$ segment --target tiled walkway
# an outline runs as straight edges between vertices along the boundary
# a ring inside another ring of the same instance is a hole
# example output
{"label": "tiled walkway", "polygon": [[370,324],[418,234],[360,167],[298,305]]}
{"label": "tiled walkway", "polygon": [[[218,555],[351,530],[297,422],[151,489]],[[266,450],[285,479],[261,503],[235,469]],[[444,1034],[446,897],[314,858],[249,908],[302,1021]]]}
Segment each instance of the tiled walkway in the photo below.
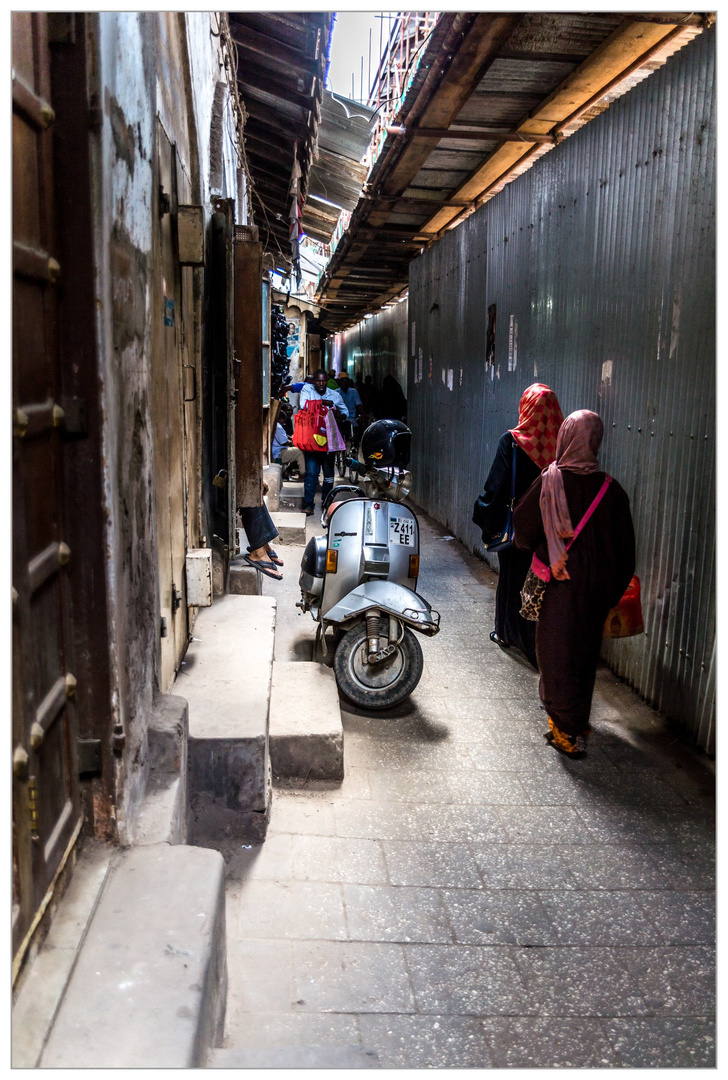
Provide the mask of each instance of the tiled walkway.
{"label": "tiled walkway", "polygon": [[[571,763],[546,746],[535,673],[518,658],[489,643],[496,578],[484,564],[422,520],[422,592],[442,613],[442,633],[423,642],[425,674],[410,702],[388,715],[343,710],[346,777],[342,784],[275,789],[268,838],[260,848],[228,850],[228,1009],[226,1045],[253,1048],[360,1044],[377,1053],[382,1067],[706,1067],[714,1065],[714,834],[711,777],[665,732],[660,718],[605,668],[599,674],[589,757]],[[309,659],[314,623],[294,608],[301,548],[285,548],[285,581],[265,588],[278,598],[277,658]]]}

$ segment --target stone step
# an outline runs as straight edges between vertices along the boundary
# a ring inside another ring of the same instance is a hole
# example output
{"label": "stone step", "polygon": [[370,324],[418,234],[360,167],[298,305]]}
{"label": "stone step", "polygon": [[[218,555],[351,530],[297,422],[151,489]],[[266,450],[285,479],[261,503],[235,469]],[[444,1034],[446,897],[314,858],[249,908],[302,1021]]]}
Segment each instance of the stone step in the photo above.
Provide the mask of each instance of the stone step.
{"label": "stone step", "polygon": [[175,694],[185,695],[189,708],[189,810],[188,833],[191,843],[213,843],[233,837],[255,842],[264,839],[270,808],[270,770],[268,750],[268,721],[274,646],[275,599],[268,596],[227,595],[216,600],[211,607],[200,610],[193,628],[193,637],[174,687]]}
{"label": "stone step", "polygon": [[265,502],[270,512],[274,512],[279,510],[279,502],[282,479],[282,467],[280,464],[272,463],[263,467],[263,479],[268,483],[268,492],[265,498]]}
{"label": "stone step", "polygon": [[280,512],[271,514],[272,521],[278,532],[281,544],[306,544],[306,517],[302,512]]}
{"label": "stone step", "polygon": [[[77,860],[70,882],[60,901],[48,933],[35,959],[21,974],[12,1011],[12,1069],[37,1068],[55,1018],[62,1001],[82,943],[91,921],[110,869],[116,849],[91,839],[86,840]],[[75,1065],[83,1068],[84,1062],[80,1060]]]}
{"label": "stone step", "polygon": [[135,818],[130,825],[130,842],[135,846],[163,843],[182,844],[187,843],[188,709],[186,698],[171,694],[161,694],[154,700],[148,733],[148,775],[144,796]]}
{"label": "stone step", "polygon": [[300,511],[303,507],[304,503],[304,486],[303,481],[298,482],[292,481],[284,481],[281,486],[279,494],[279,505],[278,509],[281,511],[292,510]]}
{"label": "stone step", "polygon": [[343,730],[337,686],[332,671],[318,663],[301,661],[296,662],[274,661],[273,668],[270,714],[270,754],[272,770],[275,776],[330,780],[342,780],[344,773],[343,750]]}
{"label": "stone step", "polygon": [[[245,555],[241,554],[231,559],[229,564],[227,590],[229,594],[258,596],[262,595],[262,575],[243,560]],[[247,553],[247,541],[243,530],[239,530],[244,541],[242,551]]]}
{"label": "stone step", "polygon": [[[40,1068],[193,1068],[203,1066],[212,1047],[222,1041],[226,991],[225,866],[221,853],[208,849],[162,844],[123,851],[113,856],[106,881],[78,952],[74,967],[39,1063]],[[45,944],[56,948],[51,935],[64,932],[56,919]]]}
{"label": "stone step", "polygon": [[377,1054],[358,1045],[349,1046],[296,1046],[271,1049],[243,1049],[239,1048],[215,1049],[210,1053],[207,1063],[207,1068],[312,1069],[346,1069],[381,1068]]}

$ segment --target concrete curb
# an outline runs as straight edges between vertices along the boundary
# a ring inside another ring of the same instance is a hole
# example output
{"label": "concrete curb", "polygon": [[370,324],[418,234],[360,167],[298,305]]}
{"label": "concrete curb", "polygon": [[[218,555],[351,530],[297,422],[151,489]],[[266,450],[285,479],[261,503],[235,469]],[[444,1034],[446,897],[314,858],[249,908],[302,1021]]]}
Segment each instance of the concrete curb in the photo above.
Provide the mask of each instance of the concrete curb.
{"label": "concrete curb", "polygon": [[225,869],[221,853],[207,849],[163,845],[133,849],[116,855],[39,1064],[44,1068],[186,1068],[202,1066],[210,1050],[222,1037],[226,996]]}

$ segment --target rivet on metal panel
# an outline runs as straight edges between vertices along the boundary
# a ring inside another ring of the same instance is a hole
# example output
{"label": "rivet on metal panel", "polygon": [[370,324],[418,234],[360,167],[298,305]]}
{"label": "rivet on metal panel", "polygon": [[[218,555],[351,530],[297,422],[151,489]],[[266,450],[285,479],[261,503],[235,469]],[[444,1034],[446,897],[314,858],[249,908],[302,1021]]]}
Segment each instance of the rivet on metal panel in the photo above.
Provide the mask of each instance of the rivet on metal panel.
{"label": "rivet on metal panel", "polygon": [[49,280],[53,283],[57,282],[60,276],[61,268],[59,263],[52,256],[48,261],[47,267]]}
{"label": "rivet on metal panel", "polygon": [[63,422],[65,418],[65,413],[63,409],[58,403],[53,404],[52,417],[53,426],[56,427],[60,426]]}
{"label": "rivet on metal panel", "polygon": [[77,685],[77,680],[72,673],[68,672],[65,677],[66,689],[66,697],[72,697],[75,693]]}
{"label": "rivet on metal panel", "polygon": [[55,113],[52,107],[46,103],[44,103],[41,108],[41,118],[44,129],[48,128],[55,122]]}
{"label": "rivet on metal panel", "polygon": [[71,554],[70,548],[64,542],[60,542],[58,548],[58,560],[60,565],[65,565],[69,562]]}
{"label": "rivet on metal panel", "polygon": [[39,749],[44,740],[45,733],[43,728],[37,721],[32,724],[30,731],[30,739],[31,747],[35,750]]}

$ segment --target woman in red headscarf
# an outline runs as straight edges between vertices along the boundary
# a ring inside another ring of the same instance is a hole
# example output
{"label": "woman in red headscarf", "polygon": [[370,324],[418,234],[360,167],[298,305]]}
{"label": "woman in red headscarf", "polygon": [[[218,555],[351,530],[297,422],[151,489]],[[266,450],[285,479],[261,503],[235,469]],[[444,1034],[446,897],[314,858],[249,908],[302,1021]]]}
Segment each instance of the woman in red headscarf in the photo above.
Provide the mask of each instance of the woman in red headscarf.
{"label": "woman in red headscarf", "polygon": [[[541,471],[554,461],[558,432],[563,418],[556,395],[548,386],[536,382],[525,390],[520,398],[518,425],[501,436],[491,469],[485,484],[485,491],[476,504],[473,521],[481,528],[485,543],[502,529],[512,488],[513,455],[515,451],[515,505]],[[520,594],[530,563],[530,557],[514,546],[498,551],[499,575],[496,597],[495,627],[489,638],[502,647],[517,647],[525,654],[533,666],[537,667],[535,643],[535,624],[522,618],[520,614],[521,601]]]}
{"label": "woman in red headscarf", "polygon": [[[548,741],[557,749],[571,756],[581,756],[585,749],[592,698],[604,622],[609,610],[618,603],[633,576],[635,564],[635,538],[628,498],[621,486],[601,471],[597,457],[604,427],[597,413],[581,409],[565,418],[559,433],[555,460],[534,482],[515,509],[515,544],[536,556],[552,570],[536,625],[536,650],[541,677],[540,696],[549,717]],[[571,545],[574,531],[604,487],[601,499]]]}

